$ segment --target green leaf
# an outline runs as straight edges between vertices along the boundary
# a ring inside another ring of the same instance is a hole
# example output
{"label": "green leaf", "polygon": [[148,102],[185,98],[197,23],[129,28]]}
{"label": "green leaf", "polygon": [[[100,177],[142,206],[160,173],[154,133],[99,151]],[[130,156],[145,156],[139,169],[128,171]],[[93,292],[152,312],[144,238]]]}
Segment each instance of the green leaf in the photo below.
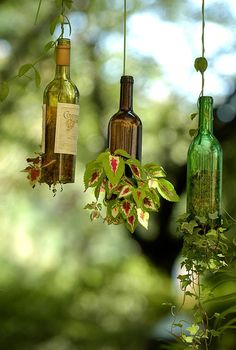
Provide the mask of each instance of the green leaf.
{"label": "green leaf", "polygon": [[189,135],[192,137],[196,136],[198,132],[198,129],[190,129],[189,131]]}
{"label": "green leaf", "polygon": [[114,153],[114,155],[116,155],[121,156],[125,158],[130,159],[131,157],[125,150],[121,149],[117,149]]}
{"label": "green leaf", "polygon": [[44,47],[44,52],[46,53],[47,52],[55,46],[55,41],[49,41]]}
{"label": "green leaf", "polygon": [[214,220],[219,218],[218,212],[217,211],[213,213],[209,213],[209,215],[208,213],[209,219]]}
{"label": "green leaf", "polygon": [[181,225],[181,229],[184,230],[186,230],[188,233],[193,234],[194,230],[194,228],[198,226],[198,225],[195,220],[191,220],[190,222],[185,222]]}
{"label": "green leaf", "polygon": [[7,97],[9,93],[9,86],[8,82],[4,81],[0,84],[0,101],[3,102]]}
{"label": "green leaf", "polygon": [[199,113],[192,113],[190,116],[191,121],[192,120],[195,119],[198,114]]}
{"label": "green leaf", "polygon": [[151,190],[150,188],[147,192],[146,190],[146,194],[151,197],[155,205],[157,211],[159,209],[160,205],[160,197],[156,189],[151,188]]}
{"label": "green leaf", "polygon": [[186,330],[190,332],[188,333],[191,335],[196,335],[199,330],[199,326],[197,324],[193,324],[191,327],[187,327]]}
{"label": "green leaf", "polygon": [[23,64],[25,65],[21,66],[18,72],[18,76],[21,77],[27,73],[28,71],[34,67],[32,64]]}
{"label": "green leaf", "polygon": [[192,336],[187,336],[184,334],[183,333],[182,337],[185,342],[190,344],[191,342],[192,344],[193,338]]}
{"label": "green leaf", "polygon": [[58,16],[51,22],[50,27],[50,34],[53,35],[57,25],[60,23],[61,23],[61,19],[60,17],[62,16]]}
{"label": "green leaf", "polygon": [[166,179],[160,178],[158,179],[157,180],[157,189],[161,196],[167,200],[170,201],[175,202],[179,201],[179,196],[177,195],[173,185],[168,181]]}
{"label": "green leaf", "polygon": [[38,70],[34,67],[35,77],[35,84],[37,88],[40,86],[41,82],[41,77]]}
{"label": "green leaf", "polygon": [[107,155],[103,160],[103,164],[105,173],[112,185],[117,185],[119,182],[124,173],[125,168],[125,164],[123,159],[122,158],[118,156],[115,156],[108,154]]}
{"label": "green leaf", "polygon": [[98,155],[95,161],[98,163],[102,163],[105,158],[108,157],[109,153],[110,154],[109,150],[107,150],[103,152]]}
{"label": "green leaf", "polygon": [[212,329],[208,331],[210,332],[210,333],[213,337],[217,337],[220,336],[221,333],[220,332],[213,329]]}
{"label": "green leaf", "polygon": [[199,57],[195,59],[194,66],[197,72],[198,72],[199,70],[202,75],[206,70],[208,66],[208,63],[205,57]]}
{"label": "green leaf", "polygon": [[184,326],[180,323],[173,323],[173,326],[181,328]]}
{"label": "green leaf", "polygon": [[149,164],[145,164],[143,168],[148,171],[149,176],[152,177],[156,178],[157,177],[166,177],[166,174],[163,168],[163,167],[160,166],[154,163],[147,163]]}

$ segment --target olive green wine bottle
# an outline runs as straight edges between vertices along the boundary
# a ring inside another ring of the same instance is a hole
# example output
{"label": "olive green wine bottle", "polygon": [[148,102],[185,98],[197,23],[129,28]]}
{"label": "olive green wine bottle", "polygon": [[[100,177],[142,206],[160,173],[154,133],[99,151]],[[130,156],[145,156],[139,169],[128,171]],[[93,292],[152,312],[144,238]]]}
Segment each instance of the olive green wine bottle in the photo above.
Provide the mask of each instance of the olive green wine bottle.
{"label": "olive green wine bottle", "polygon": [[77,147],[79,107],[79,93],[77,88],[70,78],[70,40],[65,38],[60,38],[57,43],[56,50],[56,71],[54,79],[49,83],[44,92],[43,103],[43,125],[42,148],[42,169],[40,182],[50,185],[70,183],[74,182]]}
{"label": "olive green wine bottle", "polygon": [[198,133],[189,147],[187,159],[187,212],[192,218],[196,217],[205,217],[212,228],[221,225],[221,212],[222,190],[222,162],[223,156],[221,147],[218,141],[213,134],[213,98],[208,96],[201,96],[199,99],[199,122]]}
{"label": "olive green wine bottle", "polygon": [[142,124],[140,119],[133,111],[133,86],[134,80],[132,76],[125,76],[127,75],[121,77],[120,84],[120,106],[119,110],[116,114],[112,116],[109,122],[108,129],[108,146],[112,154],[116,149],[122,149],[129,153],[133,159],[135,158],[141,161],[142,145]]}

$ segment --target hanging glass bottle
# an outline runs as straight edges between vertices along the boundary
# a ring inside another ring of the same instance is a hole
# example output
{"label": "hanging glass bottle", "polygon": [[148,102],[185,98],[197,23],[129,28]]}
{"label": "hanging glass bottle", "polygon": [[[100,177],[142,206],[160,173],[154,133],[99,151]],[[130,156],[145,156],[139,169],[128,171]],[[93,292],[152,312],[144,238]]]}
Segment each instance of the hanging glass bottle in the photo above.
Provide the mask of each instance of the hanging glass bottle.
{"label": "hanging glass bottle", "polygon": [[57,43],[56,52],[56,73],[54,78],[45,89],[43,101],[43,126],[42,149],[42,169],[40,182],[45,183],[51,186],[60,183],[70,183],[74,182],[75,169],[77,146],[78,127],[79,107],[79,93],[77,88],[70,79],[70,40],[65,38],[60,38]]}
{"label": "hanging glass bottle", "polygon": [[133,86],[134,80],[132,76],[125,75],[121,77],[120,84],[120,106],[119,110],[116,114],[112,116],[109,122],[108,129],[108,142],[109,148],[112,154],[116,149],[122,149],[129,153],[133,159],[135,158],[141,161],[142,145],[142,124],[140,118],[134,113],[133,108]]}
{"label": "hanging glass bottle", "polygon": [[207,218],[211,226],[217,226],[221,224],[221,208],[222,186],[222,160],[223,156],[221,147],[218,141],[213,134],[213,98],[208,96],[201,96],[199,99],[199,124],[198,133],[189,147],[187,159],[187,211],[193,219],[195,216]]}

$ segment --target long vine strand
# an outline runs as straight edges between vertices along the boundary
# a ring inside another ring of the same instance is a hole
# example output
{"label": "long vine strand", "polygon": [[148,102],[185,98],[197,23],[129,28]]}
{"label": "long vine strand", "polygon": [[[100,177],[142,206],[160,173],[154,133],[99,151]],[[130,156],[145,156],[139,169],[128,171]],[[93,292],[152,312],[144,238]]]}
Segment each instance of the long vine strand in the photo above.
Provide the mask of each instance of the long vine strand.
{"label": "long vine strand", "polygon": [[[205,56],[205,0],[202,0],[202,57],[204,60]],[[204,91],[204,70],[202,73],[202,87],[201,94],[203,97]]]}
{"label": "long vine strand", "polygon": [[127,13],[127,7],[126,0],[124,0],[124,9],[123,26],[123,34],[124,38],[123,47],[123,75],[125,75],[126,71],[126,29]]}
{"label": "long vine strand", "polygon": [[200,96],[203,96],[204,94],[204,84],[205,82],[204,77],[204,73],[206,70],[208,66],[208,63],[206,58],[205,57],[205,0],[202,0],[202,7],[201,11],[202,15],[202,31],[201,40],[202,50],[201,57],[196,58],[194,64],[195,69],[201,73],[202,80],[201,85],[201,89]]}

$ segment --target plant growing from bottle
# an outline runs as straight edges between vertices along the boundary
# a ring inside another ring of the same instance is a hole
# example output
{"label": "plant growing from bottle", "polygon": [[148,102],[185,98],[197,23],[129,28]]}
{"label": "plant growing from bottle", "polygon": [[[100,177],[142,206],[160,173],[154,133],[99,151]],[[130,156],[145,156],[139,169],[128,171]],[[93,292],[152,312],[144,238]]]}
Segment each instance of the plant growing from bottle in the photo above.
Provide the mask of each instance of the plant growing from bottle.
{"label": "plant growing from bottle", "polygon": [[143,165],[136,159],[132,158],[126,151],[119,149],[112,154],[108,150],[99,154],[95,160],[87,164],[84,177],[85,192],[89,187],[94,190],[95,201],[86,205],[85,208],[91,211],[90,217],[92,221],[101,217],[105,223],[114,225],[125,224],[129,231],[133,233],[139,223],[148,230],[149,217],[151,212],[158,212],[160,205],[160,197],[173,202],[177,202],[179,198],[175,191],[174,187],[166,178],[166,173],[162,167],[154,163],[150,163]]}
{"label": "plant growing from bottle", "polygon": [[[72,0],[55,0],[55,5],[60,11],[53,20],[50,26],[50,33],[53,34],[57,25],[61,24],[61,32],[59,37],[56,41],[51,41],[45,45],[45,51],[55,47],[56,67],[56,73],[53,81],[49,83],[44,92],[43,105],[42,151],[34,158],[27,158],[28,165],[23,171],[27,172],[27,177],[33,187],[39,182],[48,184],[50,188],[53,187],[53,192],[56,192],[56,185],[74,182],[75,162],[77,148],[78,120],[79,108],[78,104],[79,100],[79,93],[76,87],[70,79],[70,74],[69,70],[70,64],[70,40],[64,37],[65,25],[68,25],[70,34],[71,34],[71,27],[69,19],[65,14],[66,8],[70,9],[72,4]],[[33,67],[29,63],[20,68],[21,74],[25,74]],[[37,21],[43,0],[39,0],[39,3],[35,21]]]}
{"label": "plant growing from bottle", "polygon": [[[199,101],[199,113],[193,113],[190,119],[194,119],[198,114],[199,120],[199,125],[197,130],[190,129],[190,133],[194,138],[189,148],[187,162],[187,214],[182,215],[178,221],[178,232],[183,238],[182,260],[181,267],[183,271],[178,277],[183,294],[183,302],[178,311],[174,305],[170,304],[172,314],[174,318],[171,328],[171,332],[180,343],[179,349],[203,349],[208,350],[213,338],[221,336],[235,321],[223,324],[223,313],[216,312],[212,315],[208,315],[207,304],[215,300],[213,291],[208,289],[204,282],[205,277],[229,270],[232,260],[232,255],[230,251],[230,246],[236,246],[226,235],[226,227],[222,226],[221,211],[222,156],[222,151],[219,143],[213,134],[213,113],[212,109],[213,99],[209,96],[204,96],[204,74],[208,65],[205,56],[204,35],[205,21],[204,0],[202,0],[202,56],[197,58],[194,63],[195,70],[201,72],[202,86]],[[178,315],[185,303],[187,298],[191,298],[194,304],[192,311],[192,322],[180,319]],[[176,344],[166,347],[170,349],[175,349]],[[226,300],[229,295],[225,295]]]}

